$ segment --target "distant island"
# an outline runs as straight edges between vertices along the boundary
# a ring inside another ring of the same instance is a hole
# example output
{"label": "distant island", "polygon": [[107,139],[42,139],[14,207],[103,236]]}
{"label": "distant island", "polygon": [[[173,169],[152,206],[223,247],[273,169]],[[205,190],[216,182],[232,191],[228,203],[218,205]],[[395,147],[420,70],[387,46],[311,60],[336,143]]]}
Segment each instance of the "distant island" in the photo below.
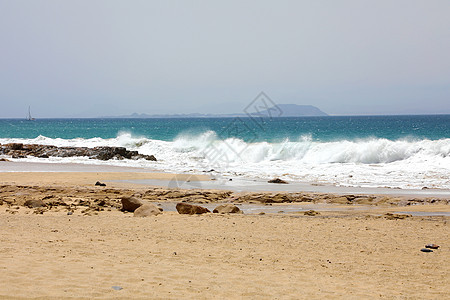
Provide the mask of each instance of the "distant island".
{"label": "distant island", "polygon": [[323,116],[328,116],[328,114],[322,111],[318,108],[314,106],[310,105],[284,104],[280,104],[265,110],[262,110],[257,113],[254,112],[249,114],[244,113],[222,114],[203,114],[199,113],[181,114],[157,114],[135,113],[129,115],[113,116],[104,116],[100,118],[225,118],[258,116],[265,117],[300,117]]}

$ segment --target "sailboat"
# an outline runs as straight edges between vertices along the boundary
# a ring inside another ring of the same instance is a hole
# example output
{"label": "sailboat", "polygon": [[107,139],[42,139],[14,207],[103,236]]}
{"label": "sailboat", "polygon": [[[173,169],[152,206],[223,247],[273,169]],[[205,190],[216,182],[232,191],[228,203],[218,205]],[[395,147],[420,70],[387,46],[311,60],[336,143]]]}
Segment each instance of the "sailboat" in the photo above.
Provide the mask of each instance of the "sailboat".
{"label": "sailboat", "polygon": [[29,105],[28,116],[27,115],[26,120],[31,121],[35,120],[36,119],[31,116],[31,110]]}

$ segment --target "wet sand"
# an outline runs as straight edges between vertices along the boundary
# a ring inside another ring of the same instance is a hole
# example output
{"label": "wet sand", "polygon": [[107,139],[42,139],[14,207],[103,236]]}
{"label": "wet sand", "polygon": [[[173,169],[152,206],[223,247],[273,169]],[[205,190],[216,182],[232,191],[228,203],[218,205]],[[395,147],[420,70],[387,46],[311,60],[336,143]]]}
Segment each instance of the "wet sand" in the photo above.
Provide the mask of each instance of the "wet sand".
{"label": "wet sand", "polygon": [[[385,201],[347,205],[336,202],[339,197],[309,194],[309,202],[289,203],[266,203],[268,199],[280,197],[272,194],[264,197],[251,193],[237,194],[220,191],[202,191],[170,190],[117,181],[122,180],[157,179],[168,180],[172,174],[135,172],[81,172],[19,172],[15,173],[0,173],[0,227],[2,231],[0,247],[0,298],[28,298],[59,299],[63,298],[222,299],[246,298],[279,299],[306,298],[319,299],[328,298],[445,299],[450,297],[450,216],[414,216],[394,217],[401,212],[450,212],[449,205],[439,202],[424,201],[406,205],[409,199],[381,196]],[[179,201],[202,203],[213,206],[217,203],[232,202],[239,206],[257,205],[272,209],[262,216],[259,212],[237,215],[180,215],[174,211],[164,211],[161,215],[144,218],[134,218],[132,213],[120,212],[120,196],[134,194],[144,200],[169,204]],[[43,199],[49,206],[43,210],[28,208],[22,205],[28,199]],[[419,250],[429,243],[440,244],[440,248],[431,253],[424,253]],[[315,209],[320,213],[311,217],[304,214],[305,209]],[[108,182],[106,187],[93,186],[96,181]],[[210,180],[205,176],[200,180]]]}

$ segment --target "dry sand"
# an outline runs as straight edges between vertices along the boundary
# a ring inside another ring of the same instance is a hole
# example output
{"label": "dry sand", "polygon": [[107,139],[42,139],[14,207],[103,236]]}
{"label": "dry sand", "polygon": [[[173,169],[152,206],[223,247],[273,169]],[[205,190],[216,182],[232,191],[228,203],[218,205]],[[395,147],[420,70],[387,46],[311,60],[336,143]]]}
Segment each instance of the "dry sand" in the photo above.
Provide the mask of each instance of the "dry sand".
{"label": "dry sand", "polygon": [[[69,216],[65,207],[57,207],[42,214],[33,214],[34,210],[5,202],[0,207],[0,298],[126,298],[177,299],[181,298],[210,299],[256,298],[269,299],[329,298],[450,299],[450,232],[449,217],[411,217],[389,220],[384,213],[406,209],[402,207],[382,205],[370,210],[354,210],[321,212],[318,216],[306,216],[302,213],[253,215],[223,215],[211,214],[190,216],[168,211],[159,216],[135,219],[131,213],[123,213],[113,208],[87,215],[78,210]],[[163,175],[120,173],[0,173],[0,182],[2,186],[1,199],[11,199],[13,194],[18,203],[43,189],[59,194],[75,193],[75,198],[105,197],[105,190],[91,186],[95,181]],[[145,191],[148,187],[110,183],[107,188],[119,195]],[[449,205],[428,205],[408,207],[407,211],[450,211]],[[419,251],[426,243],[437,243],[442,247],[430,254]],[[120,286],[122,290],[114,290],[112,286]]]}

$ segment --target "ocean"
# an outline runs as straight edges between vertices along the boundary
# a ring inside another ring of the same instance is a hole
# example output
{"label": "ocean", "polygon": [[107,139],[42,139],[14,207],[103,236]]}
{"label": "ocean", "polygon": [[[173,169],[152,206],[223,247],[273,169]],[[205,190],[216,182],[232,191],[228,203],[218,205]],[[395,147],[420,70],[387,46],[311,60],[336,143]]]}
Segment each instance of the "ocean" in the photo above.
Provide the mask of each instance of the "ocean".
{"label": "ocean", "polygon": [[158,162],[124,160],[94,161],[87,158],[50,158],[46,159],[30,157],[20,160],[33,162],[74,163],[139,167],[159,171],[199,174],[207,171],[226,178],[249,178],[270,179],[276,177],[292,181],[341,186],[374,187],[384,187],[408,189],[435,188],[450,189],[450,115],[428,115],[424,116],[347,116],[266,118],[248,117],[224,118],[115,119],[39,119],[32,121],[13,119],[0,119],[0,143],[20,142],[61,146],[119,146],[145,154],[154,154]]}

